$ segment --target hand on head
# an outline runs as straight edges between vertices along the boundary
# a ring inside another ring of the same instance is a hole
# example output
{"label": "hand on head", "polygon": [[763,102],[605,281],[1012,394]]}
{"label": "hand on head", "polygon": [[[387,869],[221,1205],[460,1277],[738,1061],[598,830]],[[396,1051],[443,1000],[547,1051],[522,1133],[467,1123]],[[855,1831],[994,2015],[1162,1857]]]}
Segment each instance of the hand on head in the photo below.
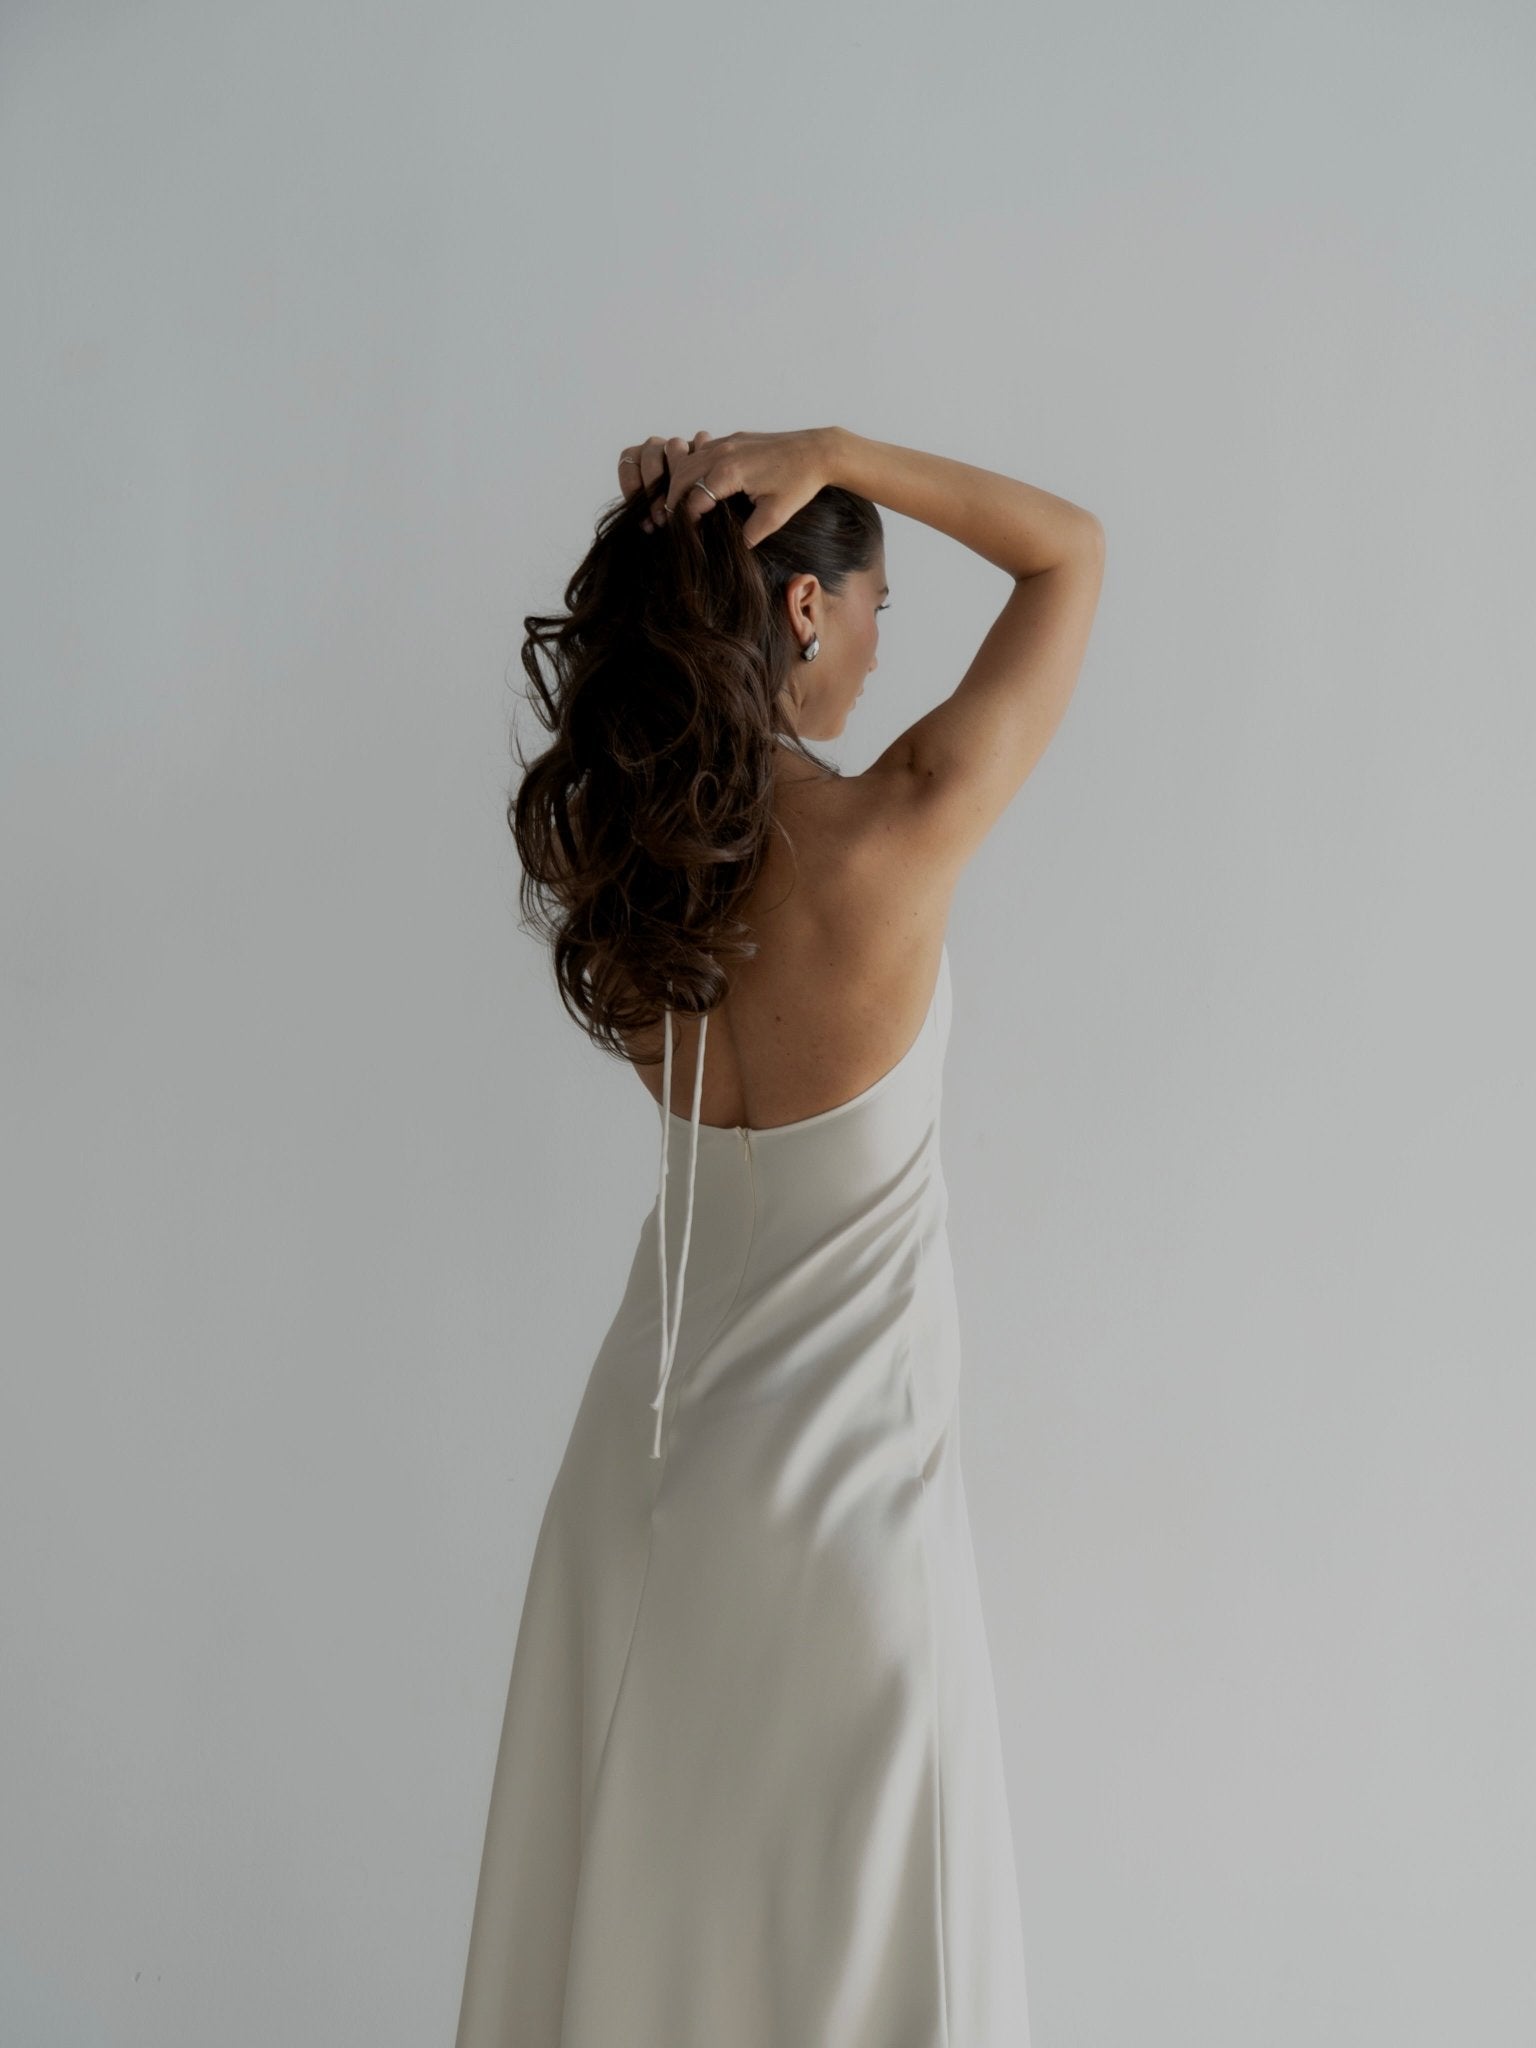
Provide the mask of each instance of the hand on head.
{"label": "hand on head", "polygon": [[[657,523],[668,516],[666,501],[671,467],[678,457],[694,453],[711,439],[706,430],[700,430],[690,443],[677,436],[666,439],[653,435],[644,442],[626,448],[619,459],[618,469],[620,489],[627,500],[642,492],[653,501],[651,514],[641,523],[644,531],[654,531]],[[701,509],[694,516],[701,516],[712,501],[703,491],[688,494]]]}
{"label": "hand on head", "polygon": [[624,450],[619,461],[619,483],[627,499],[643,491],[650,502],[650,515],[642,524],[648,532],[680,512],[697,521],[716,504],[741,492],[752,501],[753,509],[740,527],[747,546],[755,546],[777,530],[833,480],[836,430],[810,429],[778,432],[736,431],[717,441],[702,429],[690,442],[653,436]]}

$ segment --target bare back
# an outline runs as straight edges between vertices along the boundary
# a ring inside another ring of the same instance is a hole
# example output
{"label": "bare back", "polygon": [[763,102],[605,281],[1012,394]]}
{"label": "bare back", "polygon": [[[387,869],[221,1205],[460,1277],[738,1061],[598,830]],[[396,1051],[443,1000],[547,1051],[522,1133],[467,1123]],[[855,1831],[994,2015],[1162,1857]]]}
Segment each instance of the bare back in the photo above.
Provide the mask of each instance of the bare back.
{"label": "bare back", "polygon": [[[1072,542],[1052,566],[1020,577],[956,688],[913,723],[859,776],[823,776],[789,749],[778,763],[777,815],[794,842],[794,855],[775,832],[762,875],[742,911],[759,941],[758,956],[738,968],[727,998],[709,1020],[699,1120],[707,1124],[765,1129],[819,1114],[863,1092],[899,1061],[917,1038],[935,989],[951,902],[960,873],[1021,788],[1060,725],[1081,667],[1104,573],[1104,536],[1097,520],[1071,509]],[[687,1118],[691,1108],[698,1030],[696,1019],[680,1017],[673,1061],[671,1111]],[[642,1047],[638,1076],[660,1104],[663,1042],[659,1028]]]}
{"label": "bare back", "polygon": [[[774,831],[760,878],[741,909],[758,942],[758,954],[733,970],[733,986],[710,1018],[699,1118],[705,1124],[766,1129],[818,1114],[863,1092],[900,1060],[918,1035],[933,995],[956,873],[904,852],[903,817],[913,802],[909,776],[888,771],[820,778],[788,751],[779,771],[777,815],[795,850]],[[697,1019],[679,1016],[673,1059],[671,1110],[686,1118],[691,1106],[698,1032]],[[649,1056],[635,1071],[658,1105],[662,1096],[661,1033],[629,1042]]]}

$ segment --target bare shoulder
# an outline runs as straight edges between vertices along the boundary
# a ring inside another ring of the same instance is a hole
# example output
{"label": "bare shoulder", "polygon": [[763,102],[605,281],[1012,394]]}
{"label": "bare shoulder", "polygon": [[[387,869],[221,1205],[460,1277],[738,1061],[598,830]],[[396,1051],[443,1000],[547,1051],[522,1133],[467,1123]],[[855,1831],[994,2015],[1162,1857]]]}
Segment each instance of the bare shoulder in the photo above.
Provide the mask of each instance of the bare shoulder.
{"label": "bare shoulder", "polygon": [[[778,809],[776,843],[753,903],[768,953],[804,960],[806,972],[835,980],[850,1016],[849,1035],[858,1035],[857,1019],[894,1019],[899,1041],[903,1022],[922,1017],[937,973],[957,876],[955,865],[936,858],[920,826],[918,778],[889,764],[787,792]],[[893,1036],[889,1021],[872,1024],[877,1043]]]}
{"label": "bare shoulder", "polygon": [[786,781],[779,790],[773,832],[758,881],[740,911],[759,941],[757,955],[735,975],[739,1012],[760,1002],[766,1012],[820,1019],[817,1037],[828,1059],[848,1068],[879,1069],[880,1060],[907,1041],[933,996],[956,878],[951,868],[933,859],[910,823],[915,783],[907,774],[886,770]]}
{"label": "bare shoulder", "polygon": [[948,694],[905,729],[859,778],[872,817],[882,821],[886,855],[901,873],[913,868],[948,877],[951,885],[1009,806],[1045,752],[1065,716],[1083,664],[1103,582],[1106,551],[1102,526],[1085,514],[1080,544],[1052,568],[1014,581],[1011,592],[964,673]]}
{"label": "bare shoulder", "polygon": [[924,827],[922,777],[898,756],[879,760],[861,773],[842,778],[837,856],[828,875],[830,897],[842,906],[851,940],[855,932],[869,933],[876,944],[897,951],[927,939],[935,956],[943,938],[959,868]]}

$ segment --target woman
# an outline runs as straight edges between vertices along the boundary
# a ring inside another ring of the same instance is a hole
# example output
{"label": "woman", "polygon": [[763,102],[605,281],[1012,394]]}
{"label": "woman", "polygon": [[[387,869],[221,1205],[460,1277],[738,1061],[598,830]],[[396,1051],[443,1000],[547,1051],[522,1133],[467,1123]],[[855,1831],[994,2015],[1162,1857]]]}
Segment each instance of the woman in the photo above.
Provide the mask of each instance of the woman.
{"label": "woman", "polygon": [[[1019,1903],[996,1707],[960,1462],[958,1325],[938,1140],[942,1062],[952,1014],[946,920],[957,877],[1045,750],[1076,684],[1102,582],[1104,533],[1082,507],[1004,475],[833,428],[637,443],[620,457],[621,492],[566,593],[567,616],[528,620],[524,659],[553,743],[527,770],[510,810],[530,907],[551,944],[562,999],[599,1045],[631,1059],[658,1112],[658,1188],[545,1512],[524,1597],[471,1930],[457,2048],[1027,2048],[1028,2026]],[[877,662],[878,614],[888,600],[880,505],[936,527],[1010,575],[1014,585],[962,680],[859,774],[840,774],[806,743],[839,735]]]}

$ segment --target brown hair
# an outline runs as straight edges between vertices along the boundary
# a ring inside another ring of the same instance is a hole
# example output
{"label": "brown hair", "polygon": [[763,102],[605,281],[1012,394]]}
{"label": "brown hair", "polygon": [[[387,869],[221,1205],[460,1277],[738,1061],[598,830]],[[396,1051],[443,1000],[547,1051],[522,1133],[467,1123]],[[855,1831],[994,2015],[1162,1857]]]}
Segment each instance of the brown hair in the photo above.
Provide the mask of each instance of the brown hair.
{"label": "brown hair", "polygon": [[643,531],[650,493],[611,503],[600,516],[593,544],[566,586],[564,615],[525,617],[522,657],[535,710],[552,741],[531,763],[513,740],[523,777],[506,810],[521,862],[521,924],[549,943],[563,1005],[601,1048],[630,1058],[623,1039],[650,1030],[666,1005],[688,1013],[715,1009],[728,989],[727,965],[756,953],[750,927],[735,913],[760,873],[774,817],[774,754],[781,732],[823,769],[838,772],[790,734],[781,699],[799,652],[779,598],[792,576],[812,572],[833,596],[874,560],[884,534],[878,509],[870,500],[829,484],[778,529],[752,546],[740,531],[753,503],[743,492],[723,499],[697,522],[678,511],[652,534]]}

